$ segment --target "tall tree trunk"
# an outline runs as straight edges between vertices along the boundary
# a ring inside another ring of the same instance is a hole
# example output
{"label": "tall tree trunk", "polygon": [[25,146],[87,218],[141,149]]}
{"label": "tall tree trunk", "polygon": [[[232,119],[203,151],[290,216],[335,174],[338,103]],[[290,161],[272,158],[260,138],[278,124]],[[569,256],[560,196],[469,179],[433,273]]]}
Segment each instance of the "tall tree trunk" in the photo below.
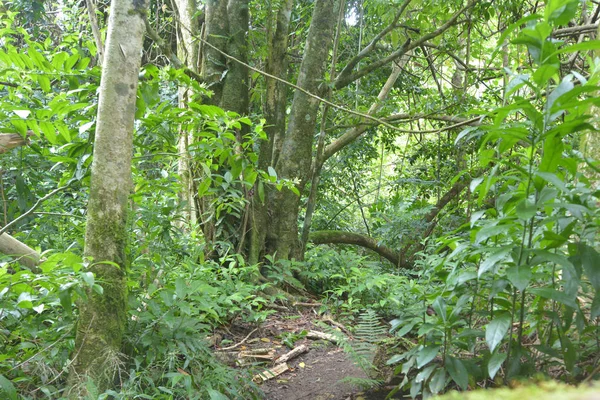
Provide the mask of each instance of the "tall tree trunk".
{"label": "tall tree trunk", "polygon": [[103,295],[88,289],[87,298],[80,302],[75,347],[69,379],[71,398],[82,398],[88,394],[86,382],[91,379],[101,394],[113,384],[117,375],[122,341],[126,323],[126,281],[125,270],[127,262],[125,252],[127,238],[126,225],[128,197],[132,188],[131,175],[131,164],[135,107],[138,79],[148,3],[143,0],[112,0],[105,55],[101,80],[88,209],[84,254],[92,260],[88,271],[93,272],[96,280],[103,287]]}
{"label": "tall tree trunk", "polygon": [[[313,139],[316,126],[319,101],[303,92],[296,90],[291,108],[288,127],[282,146],[280,155],[276,164],[276,170],[280,177],[295,181],[298,190],[301,194],[310,174],[312,158]],[[297,85],[311,93],[320,93],[326,89],[322,79],[326,70],[326,63],[333,40],[333,35],[336,22],[337,9],[339,2],[335,0],[316,0],[303,58],[298,77]],[[280,192],[276,192],[273,197],[274,217],[276,224],[274,233],[271,237],[272,243],[267,243],[270,253],[276,252],[278,258],[300,257],[301,248],[298,237],[298,229],[297,222],[299,210],[299,197],[288,189],[284,189]]]}
{"label": "tall tree trunk", "polygon": [[[175,0],[174,3],[178,17],[179,24],[177,49],[178,57],[187,68],[193,72],[198,73],[200,68],[199,47],[198,43],[194,39],[194,35],[200,33],[200,25],[196,15],[198,11],[198,4],[196,0]],[[182,226],[189,224],[193,227],[197,222],[197,211],[195,195],[196,190],[194,182],[194,177],[192,173],[192,161],[188,149],[189,145],[193,142],[193,133],[187,127],[182,126],[179,133],[179,139],[178,148],[179,152],[178,169],[181,182],[181,189],[180,198],[184,204]],[[190,87],[181,87],[178,92],[179,106],[182,108],[186,107],[193,95]]]}
{"label": "tall tree trunk", "polygon": [[[268,139],[260,145],[258,168],[262,170],[267,170],[269,166],[273,167],[276,162],[285,129],[285,112],[287,100],[287,86],[273,79],[267,78],[265,82],[265,100],[263,108],[266,121],[265,130]],[[293,0],[286,0],[281,3],[274,22],[273,34],[268,39],[268,54],[265,72],[282,79],[286,76],[287,68],[287,60],[286,53],[288,49],[289,27],[293,4]],[[248,259],[251,264],[259,262],[263,252],[268,231],[269,221],[269,211],[268,204],[264,204],[259,197],[255,195],[251,199],[250,231]]]}

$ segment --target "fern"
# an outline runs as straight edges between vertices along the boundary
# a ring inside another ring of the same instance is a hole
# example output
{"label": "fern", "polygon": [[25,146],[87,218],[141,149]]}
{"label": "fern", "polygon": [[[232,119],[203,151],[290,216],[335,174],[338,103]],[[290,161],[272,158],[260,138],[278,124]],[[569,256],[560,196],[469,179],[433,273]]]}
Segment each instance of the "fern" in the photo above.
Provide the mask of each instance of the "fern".
{"label": "fern", "polygon": [[[372,362],[378,345],[384,338],[387,332],[386,327],[381,324],[375,311],[369,309],[359,314],[355,332],[355,338],[351,341],[339,331],[329,328],[327,330],[338,338],[338,345],[350,356],[351,360],[365,372],[367,376],[371,377],[376,376],[375,371],[376,369]],[[369,378],[354,378],[350,377],[345,380],[362,387],[375,387],[381,384],[380,380]]]}

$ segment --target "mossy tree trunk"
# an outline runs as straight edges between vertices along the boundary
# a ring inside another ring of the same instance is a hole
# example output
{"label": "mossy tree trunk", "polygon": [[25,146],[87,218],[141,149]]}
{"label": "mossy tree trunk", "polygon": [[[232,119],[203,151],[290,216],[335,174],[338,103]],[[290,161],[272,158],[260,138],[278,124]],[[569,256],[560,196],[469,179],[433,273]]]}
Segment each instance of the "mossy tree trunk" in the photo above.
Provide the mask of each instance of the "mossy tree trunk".
{"label": "mossy tree trunk", "polygon": [[94,148],[84,254],[92,260],[88,270],[94,273],[96,281],[104,288],[102,295],[90,290],[80,304],[75,346],[69,379],[70,393],[71,398],[80,398],[87,395],[86,384],[90,379],[101,393],[114,384],[118,373],[120,352],[126,321],[126,263],[125,249],[127,238],[126,226],[128,197],[132,188],[131,177],[131,164],[135,106],[142,47],[145,30],[144,18],[149,4],[144,0],[112,0],[109,20],[105,56],[102,73]]}
{"label": "mossy tree trunk", "polygon": [[[296,89],[291,108],[288,126],[281,145],[281,150],[275,168],[280,177],[295,181],[298,190],[301,194],[310,176],[312,160],[313,141],[320,101]],[[302,61],[296,85],[311,93],[322,94],[328,89],[322,78],[327,70],[327,62],[333,39],[339,2],[335,0],[316,0]],[[300,205],[300,198],[289,189],[284,189],[279,192],[274,192],[271,201],[275,223],[266,243],[266,251],[271,254],[276,253],[278,258],[286,259],[291,257],[302,258],[300,241],[298,235],[298,216]]]}

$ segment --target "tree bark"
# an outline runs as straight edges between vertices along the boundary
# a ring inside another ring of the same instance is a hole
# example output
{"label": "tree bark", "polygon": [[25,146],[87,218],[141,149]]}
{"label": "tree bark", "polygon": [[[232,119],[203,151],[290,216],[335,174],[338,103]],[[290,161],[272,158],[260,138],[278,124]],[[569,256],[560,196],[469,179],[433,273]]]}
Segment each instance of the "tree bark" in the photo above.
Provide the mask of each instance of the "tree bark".
{"label": "tree bark", "polygon": [[37,266],[40,259],[40,255],[38,252],[6,233],[0,234],[0,252],[13,258],[22,265],[32,270],[33,272],[37,272]]}
{"label": "tree bark", "polygon": [[[281,152],[275,168],[280,177],[295,181],[298,191],[302,193],[310,172],[312,159],[312,148],[319,104],[319,100],[300,91],[296,90],[291,108],[288,128],[282,144]],[[323,85],[322,78],[326,70],[326,62],[333,39],[334,30],[339,2],[335,0],[316,0],[315,6],[309,31],[302,63],[300,68],[297,85],[311,93],[317,93],[327,88]],[[275,209],[274,216],[277,223],[276,230],[270,234],[272,242],[269,253],[276,253],[278,258],[301,257],[297,220],[299,209],[299,197],[288,189],[284,189],[280,192],[275,193],[272,200]]]}
{"label": "tree bark", "polygon": [[92,260],[88,270],[94,273],[96,281],[103,287],[103,295],[88,289],[87,298],[80,302],[75,346],[69,378],[70,398],[82,398],[88,396],[86,381],[91,379],[101,394],[114,383],[118,371],[121,346],[126,323],[126,280],[125,271],[127,262],[125,252],[127,237],[126,225],[128,197],[132,188],[131,176],[134,118],[138,79],[148,3],[143,0],[112,0],[100,90],[87,219],[84,254]]}
{"label": "tree bark", "polygon": [[33,131],[27,131],[27,135],[24,139],[20,134],[16,133],[4,133],[0,134],[0,154],[7,152],[12,149],[18,147],[29,144],[27,138],[33,135]]}
{"label": "tree bark", "polygon": [[[269,166],[273,167],[277,161],[285,128],[285,112],[287,97],[287,86],[275,80],[267,78],[265,82],[265,91],[264,114],[266,120],[265,131],[268,139],[260,144],[258,167],[261,170],[267,170]],[[280,78],[285,78],[287,69],[287,59],[286,54],[288,47],[289,27],[293,4],[293,0],[286,0],[281,3],[274,22],[275,27],[272,34],[268,39],[269,45],[266,72]],[[258,196],[252,196],[251,201],[250,232],[248,254],[248,261],[252,264],[258,263],[265,249],[265,243],[269,228],[268,205],[263,203]]]}
{"label": "tree bark", "polygon": [[[200,32],[199,20],[195,16],[198,11],[198,5],[196,0],[174,0],[178,17],[178,41],[177,45],[178,59],[183,63],[185,68],[198,74],[200,67],[199,45],[194,41],[194,34]],[[188,150],[189,145],[193,143],[194,137],[191,127],[181,126],[179,134],[178,151],[179,149],[178,170],[181,183],[180,199],[183,205],[183,218],[180,223],[181,227],[193,226],[197,223],[196,190],[192,168],[193,163]],[[182,88],[178,92],[179,107],[186,108],[193,95],[191,88]]]}

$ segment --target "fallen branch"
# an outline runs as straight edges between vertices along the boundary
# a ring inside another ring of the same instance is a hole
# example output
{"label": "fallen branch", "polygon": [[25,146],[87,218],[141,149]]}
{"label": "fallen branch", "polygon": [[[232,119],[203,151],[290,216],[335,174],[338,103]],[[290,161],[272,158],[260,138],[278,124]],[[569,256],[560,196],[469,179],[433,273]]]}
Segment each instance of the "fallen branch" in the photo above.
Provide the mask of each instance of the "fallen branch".
{"label": "fallen branch", "polygon": [[389,261],[394,265],[406,269],[412,269],[412,264],[401,260],[398,252],[388,247],[378,243],[377,239],[362,234],[350,232],[327,230],[325,231],[315,231],[310,233],[309,237],[309,241],[315,244],[342,244],[357,245],[372,250]]}
{"label": "fallen branch", "polygon": [[0,252],[14,258],[22,265],[28,268],[35,273],[39,272],[37,266],[40,260],[40,255],[38,252],[6,233],[2,233],[0,236]]}
{"label": "fallen branch", "polygon": [[27,134],[25,138],[20,135],[21,134],[15,133],[0,133],[0,154],[7,152],[12,149],[21,146],[29,144],[28,138],[33,135],[34,135],[33,131],[27,131]]}
{"label": "fallen branch", "polygon": [[259,329],[257,328],[256,328],[247,335],[243,340],[236,344],[231,346],[225,347],[218,350],[221,351],[225,351],[234,349],[238,347],[247,341],[253,333],[254,333]]}
{"label": "fallen branch", "polygon": [[301,354],[305,353],[309,350],[308,346],[304,345],[301,345],[286,353],[279,357],[276,361],[276,363],[285,363]]}
{"label": "fallen branch", "polygon": [[329,316],[326,317],[322,319],[322,321],[327,322],[338,328],[348,335],[348,336],[352,336],[349,330],[342,324],[334,320]]}

